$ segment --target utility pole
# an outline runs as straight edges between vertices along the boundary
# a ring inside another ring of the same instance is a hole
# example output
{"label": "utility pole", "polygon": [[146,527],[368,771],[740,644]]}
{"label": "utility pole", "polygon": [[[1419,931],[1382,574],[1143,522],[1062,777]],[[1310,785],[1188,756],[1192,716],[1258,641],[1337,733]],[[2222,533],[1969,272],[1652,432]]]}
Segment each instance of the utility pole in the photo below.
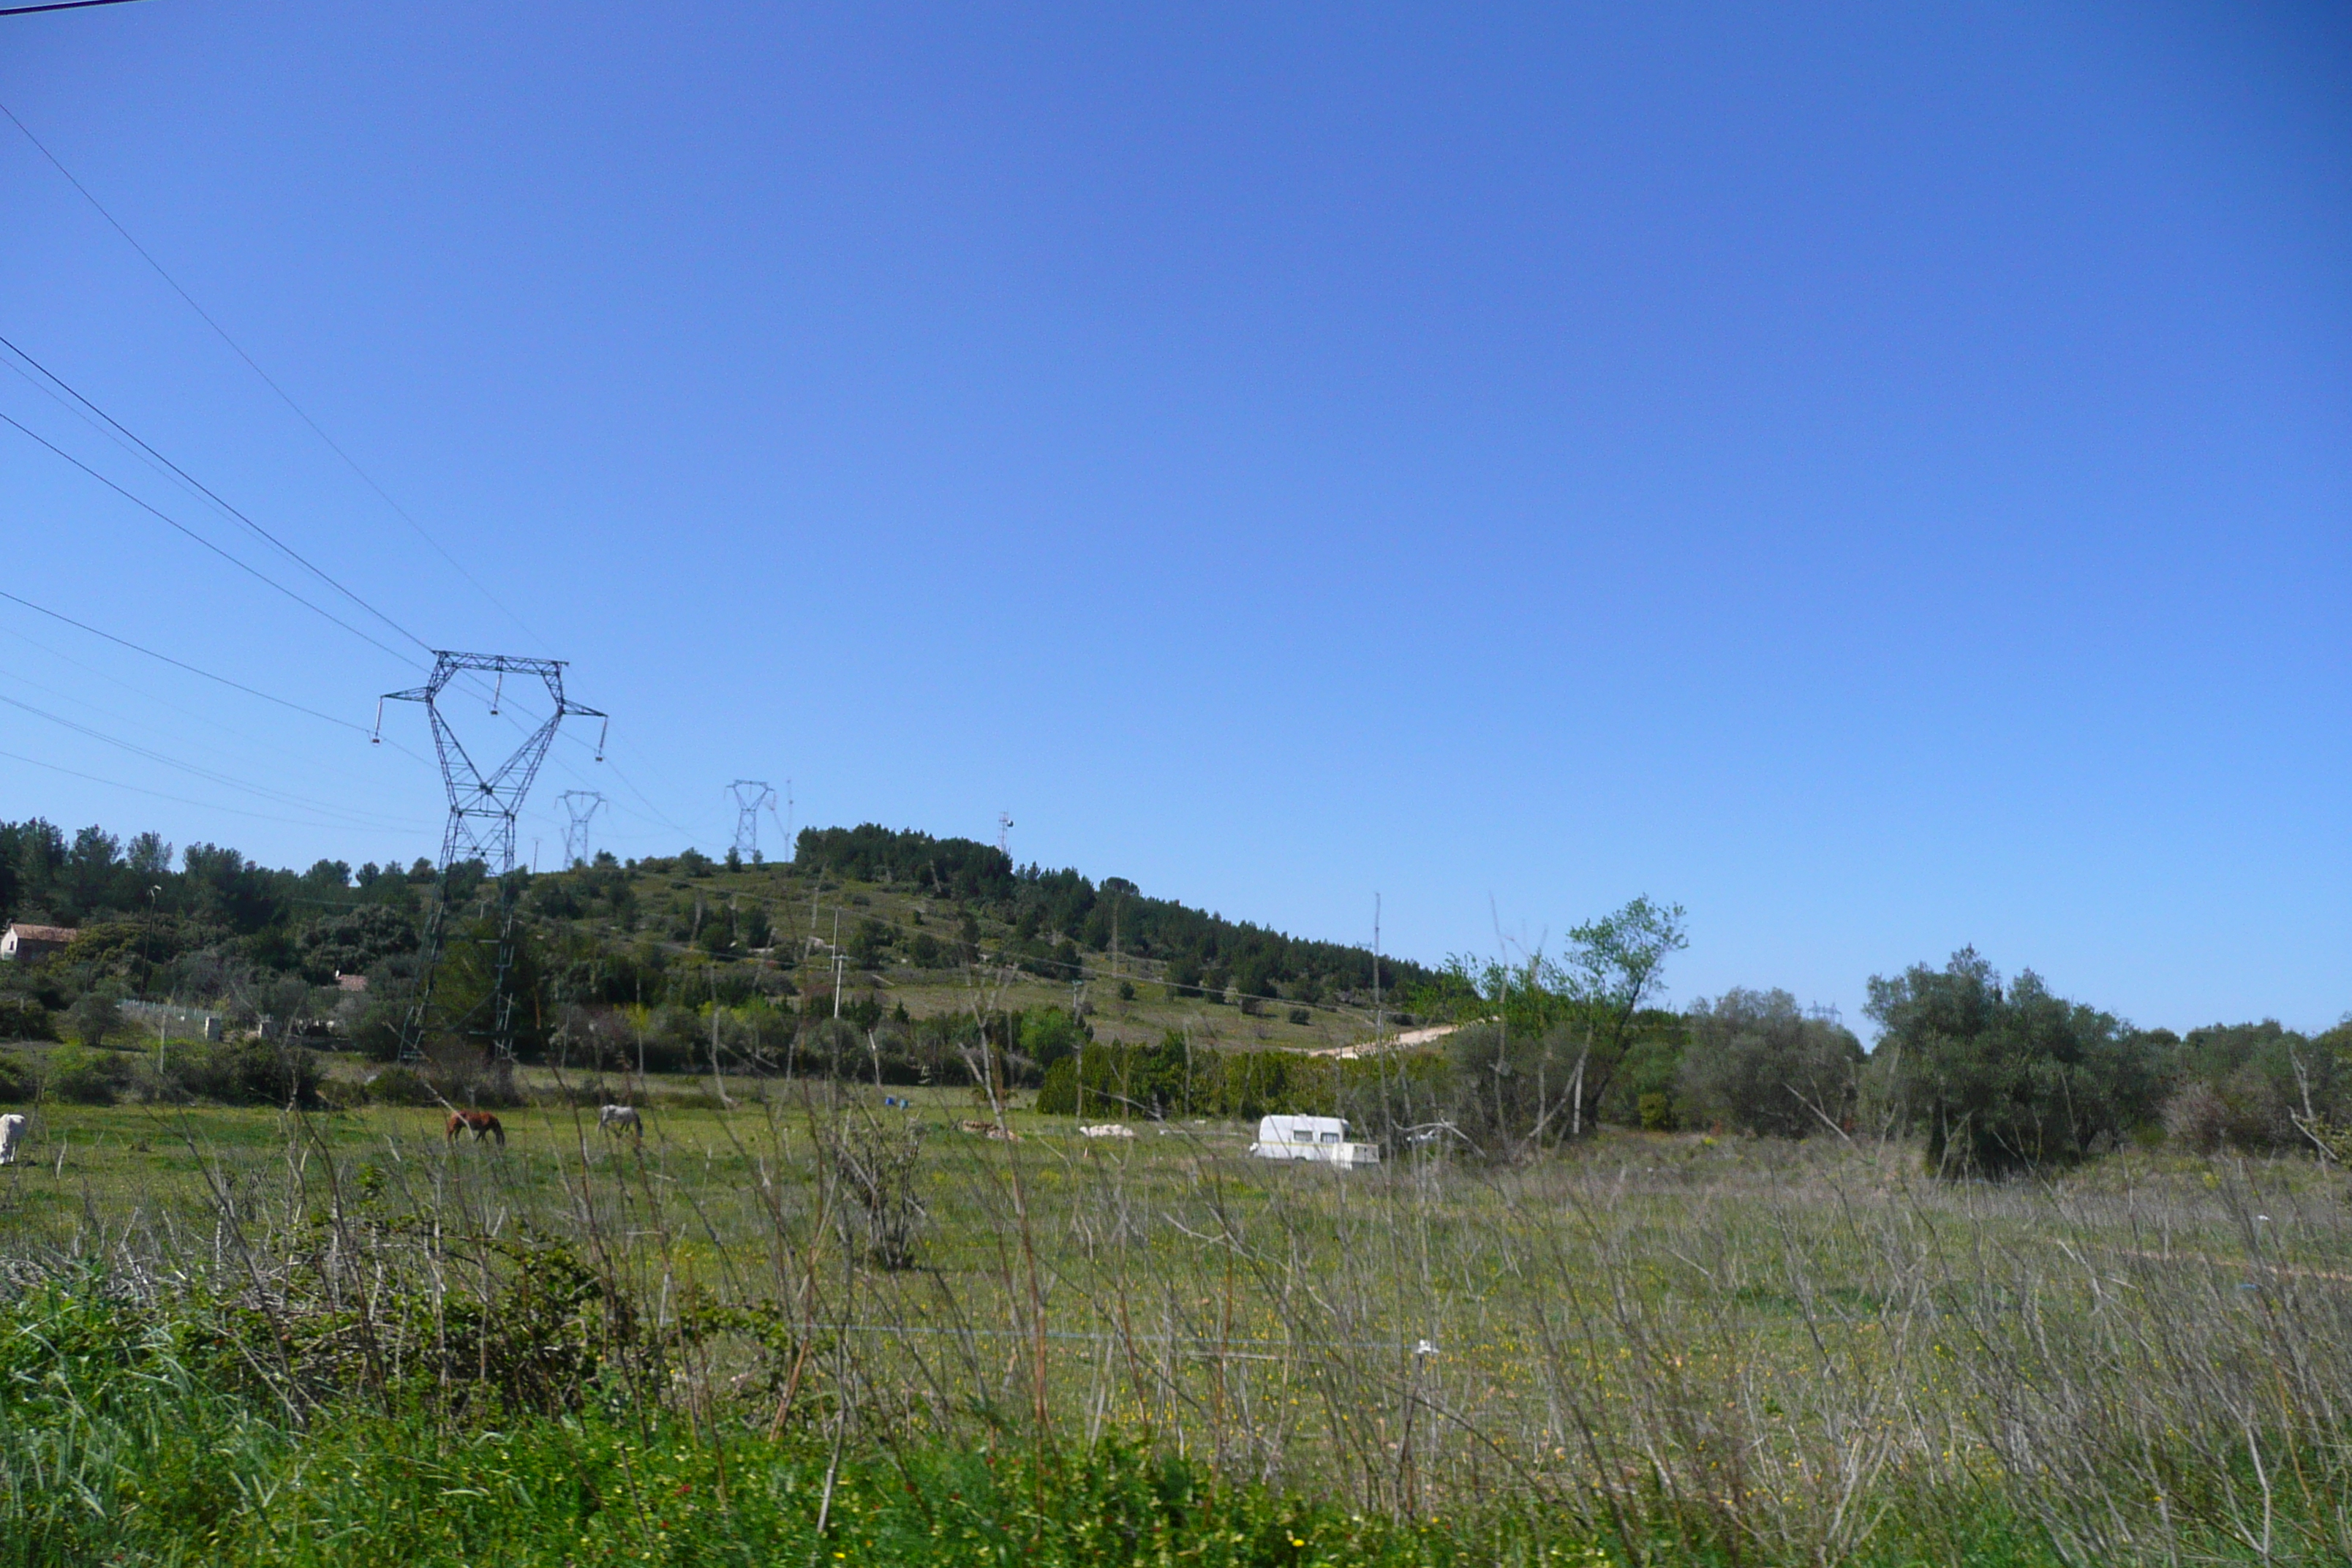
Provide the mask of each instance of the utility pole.
{"label": "utility pole", "polygon": [[1375,892],[1375,920],[1372,975],[1375,996],[1375,1041],[1384,1033],[1384,1012],[1382,1008],[1381,975],[1381,893]]}

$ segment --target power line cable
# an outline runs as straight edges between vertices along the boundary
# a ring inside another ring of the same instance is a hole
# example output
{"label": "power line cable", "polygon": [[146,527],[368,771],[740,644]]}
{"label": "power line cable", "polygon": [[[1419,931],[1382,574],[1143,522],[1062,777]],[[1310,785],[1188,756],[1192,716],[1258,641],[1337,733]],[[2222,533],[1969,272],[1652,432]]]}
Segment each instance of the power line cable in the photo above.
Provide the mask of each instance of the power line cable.
{"label": "power line cable", "polygon": [[[133,455],[143,457],[150,466],[176,478],[188,487],[211,502],[221,510],[308,570],[397,633],[428,652],[438,652],[432,646],[405,626],[357,595],[326,572],[292,549],[226,501],[154,449],[134,433],[128,429],[60,378],[57,376],[15,343],[0,337],[0,343],[5,343],[10,352],[37,371],[54,385],[47,385],[26,372],[22,365],[10,363],[9,368],[43,394],[75,414],[95,428],[99,428],[98,420],[112,429],[100,429],[100,434],[107,435],[120,446],[124,446],[126,449],[137,448]],[[478,676],[468,675],[465,679],[477,691],[487,691],[487,688]],[[273,581],[263,576],[262,580],[296,597],[298,601],[315,610],[318,606],[309,605],[308,600],[302,600]],[[226,552],[199,537],[198,542],[226,556]],[[335,617],[328,616],[347,630],[353,630],[355,635],[365,637]],[[257,576],[261,575],[257,571],[239,560],[240,567]],[[95,477],[110,485],[112,481],[107,480],[94,470],[78,463]],[[59,395],[59,390],[81,405],[78,408],[66,402],[66,398]],[[33,433],[11,418],[8,422],[29,435]],[[68,457],[68,461],[77,461],[52,445],[52,450]],[[395,748],[410,755],[416,754],[395,743]],[[385,646],[371,638],[365,638],[380,648]],[[385,649],[398,657],[403,657],[394,650]],[[43,440],[38,436],[34,436],[35,440]],[[183,526],[182,532],[191,532]],[[0,419],[6,419],[7,416],[0,415]],[[112,486],[120,491],[121,487]],[[43,445],[51,445],[44,440]]]}
{"label": "power line cable", "polygon": [[[60,701],[83,720],[107,719],[151,731],[183,748],[193,746],[199,755],[224,750],[211,741],[194,738],[164,726],[20,675],[14,679],[19,692],[38,693]],[[75,659],[13,628],[5,628],[5,635],[38,650],[58,664],[84,669],[135,696],[161,701],[146,691]],[[255,760],[276,744],[216,725],[209,727],[217,739],[242,742],[242,748],[235,748],[242,760]],[[331,808],[360,826],[373,819],[387,826],[405,826],[405,819],[345,805]],[[305,760],[308,783],[322,783],[325,777]],[[235,784],[234,774],[211,773],[216,781]],[[305,802],[320,809],[329,809],[317,801]]]}
{"label": "power line cable", "polygon": [[282,804],[347,819],[349,826],[370,830],[418,826],[386,819],[372,824],[358,816],[332,805],[242,781],[113,736],[0,692],[0,702],[146,760],[215,784]]}
{"label": "power line cable", "polygon": [[0,335],[0,347],[5,347],[91,415],[250,531],[363,610],[428,652],[434,650],[424,641],[215,492],[94,403],[5,335]]}
{"label": "power line cable", "polygon": [[47,3],[0,7],[0,16],[25,15],[87,8],[96,6],[134,3],[134,0],[47,0]]}
{"label": "power line cable", "polygon": [[237,816],[263,821],[334,832],[351,831],[347,826],[310,821],[199,801],[140,785],[131,784],[68,768],[47,760],[0,749],[0,758],[25,763],[95,784],[192,806],[201,810]]}
{"label": "power line cable", "polygon": [[[2,589],[0,597],[77,629],[202,678],[274,704],[365,735],[369,728],[261,690],[226,677],[208,671],[37,604]],[[424,761],[420,754],[409,751],[410,755]]]}
{"label": "power line cable", "polygon": [[[184,706],[136,685],[103,668],[77,658],[14,626],[0,626],[0,634],[34,648],[59,665],[82,670],[136,697],[160,705],[174,712],[184,713]],[[215,723],[208,723],[207,729],[252,748],[267,749],[280,744],[278,741],[260,739]],[[26,678],[20,683],[31,689],[47,691],[74,703],[83,700],[41,686]],[[399,747],[415,761],[430,765],[430,760]],[[120,713],[113,715],[137,725],[147,721]],[[104,711],[85,701],[82,705],[93,711]],[[172,732],[162,726],[152,726],[164,734]]]}
{"label": "power line cable", "polygon": [[0,420],[197,543],[306,608],[402,662],[416,667],[418,662],[310,601],[174,519],[5,413],[0,413]]}
{"label": "power line cable", "polygon": [[110,226],[222,341],[353,473],[484,598],[544,647],[548,641],[484,585],[303,409],[154,258],[5,102],[0,102],[0,110]]}

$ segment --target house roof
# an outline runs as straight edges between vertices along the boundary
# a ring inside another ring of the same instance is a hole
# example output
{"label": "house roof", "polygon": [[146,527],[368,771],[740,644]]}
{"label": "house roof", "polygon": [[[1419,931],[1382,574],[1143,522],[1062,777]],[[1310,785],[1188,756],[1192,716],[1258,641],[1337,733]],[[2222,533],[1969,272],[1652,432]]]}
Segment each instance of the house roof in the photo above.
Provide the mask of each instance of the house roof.
{"label": "house roof", "polygon": [[6,928],[6,933],[16,935],[19,940],[62,944],[69,942],[79,935],[79,928],[73,928],[12,922]]}

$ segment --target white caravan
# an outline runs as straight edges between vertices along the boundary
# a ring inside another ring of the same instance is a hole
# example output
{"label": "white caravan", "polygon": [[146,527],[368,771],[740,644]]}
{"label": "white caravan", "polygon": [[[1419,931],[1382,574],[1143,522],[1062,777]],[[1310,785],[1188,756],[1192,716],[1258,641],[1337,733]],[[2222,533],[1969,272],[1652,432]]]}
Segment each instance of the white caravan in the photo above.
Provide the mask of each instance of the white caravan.
{"label": "white caravan", "polygon": [[1378,1163],[1381,1157],[1378,1144],[1347,1141],[1345,1121],[1340,1118],[1300,1115],[1269,1115],[1261,1119],[1257,1140],[1249,1152],[1256,1157],[1280,1161],[1322,1163],[1345,1167]]}

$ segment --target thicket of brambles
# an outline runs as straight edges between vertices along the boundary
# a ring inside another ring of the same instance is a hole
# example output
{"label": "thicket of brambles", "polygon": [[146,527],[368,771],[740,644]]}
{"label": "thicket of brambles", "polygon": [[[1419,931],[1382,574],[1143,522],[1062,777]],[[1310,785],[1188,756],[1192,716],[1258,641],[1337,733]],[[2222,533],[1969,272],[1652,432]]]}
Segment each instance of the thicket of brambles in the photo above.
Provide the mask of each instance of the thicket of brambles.
{"label": "thicket of brambles", "polygon": [[[1040,1109],[1082,1115],[1251,1117],[1281,1109],[1345,1114],[1375,1139],[1440,1138],[1491,1158],[1516,1158],[1609,1124],[1802,1138],[1917,1136],[1930,1167],[1951,1176],[1995,1176],[2070,1163],[2132,1140],[2170,1139],[2193,1151],[2329,1151],[2352,1118],[2352,1026],[2309,1037],[2269,1021],[2171,1033],[2056,996],[2031,970],[2007,981],[1973,950],[1871,982],[1872,1054],[1835,1016],[1803,1008],[1787,992],[1736,990],[1674,1012],[1656,1006],[1667,962],[1685,944],[1681,910],[1643,900],[1572,931],[1562,952],[1430,967],[1293,937],[1144,895],[1130,881],[1019,867],[993,846],[873,826],[803,830],[791,864],[747,867],[697,853],[491,879],[478,864],[266,868],[219,845],[188,847],[32,821],[0,825],[0,915],[79,928],[74,943],[48,963],[0,971],[0,1037],[56,1040],[35,1084],[22,1058],[0,1061],[0,1094],[310,1104],[337,1093],[310,1047],[426,1063],[375,1075],[379,1098],[496,1101],[515,1090],[485,1059],[495,1033],[521,1062],[555,1062],[593,1073],[750,1072],[905,1085],[976,1083],[1040,1090]],[[1454,1026],[1429,1049],[1348,1062],[1200,1045],[1181,1029],[1150,1047],[1097,1042],[1087,1004],[910,1016],[877,976],[897,967],[1106,981],[1111,960],[1170,999],[1259,1011],[1383,1004],[1390,1019]],[[105,1051],[130,1032],[121,1003],[142,998],[218,1009],[234,1037],[147,1055]],[[908,924],[851,909],[845,926],[812,930],[810,902],[849,883],[923,896]],[[436,921],[440,952],[428,997],[420,994],[422,954]]]}

